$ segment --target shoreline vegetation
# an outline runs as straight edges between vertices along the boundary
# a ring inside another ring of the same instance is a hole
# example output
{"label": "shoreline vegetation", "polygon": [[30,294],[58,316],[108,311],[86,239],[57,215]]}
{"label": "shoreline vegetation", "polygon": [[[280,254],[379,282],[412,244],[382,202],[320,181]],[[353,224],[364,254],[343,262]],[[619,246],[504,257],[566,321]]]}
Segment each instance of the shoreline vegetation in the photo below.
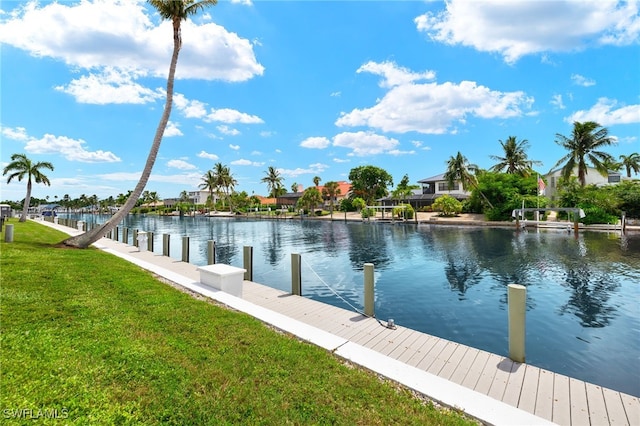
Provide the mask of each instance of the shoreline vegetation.
{"label": "shoreline vegetation", "polygon": [[352,365],[321,349],[271,329],[252,317],[193,297],[166,284],[134,265],[96,249],[81,250],[56,248],[66,235],[32,221],[22,222],[13,219],[14,242],[0,242],[0,259],[2,263],[1,309],[2,333],[2,382],[1,405],[25,423],[32,421],[34,416],[63,420],[68,424],[368,424],[464,425],[478,423],[458,412],[438,406],[398,385]]}

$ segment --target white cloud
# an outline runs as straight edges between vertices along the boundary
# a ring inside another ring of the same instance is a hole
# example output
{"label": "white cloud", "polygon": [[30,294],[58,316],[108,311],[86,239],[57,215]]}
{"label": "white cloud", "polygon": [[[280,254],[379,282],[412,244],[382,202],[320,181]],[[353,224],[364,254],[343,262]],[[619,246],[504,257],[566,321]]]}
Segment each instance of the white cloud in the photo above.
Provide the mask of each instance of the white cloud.
{"label": "white cloud", "polygon": [[210,113],[204,118],[204,121],[209,122],[215,121],[230,124],[236,123],[253,124],[259,124],[264,123],[262,119],[256,116],[240,112],[236,110],[224,108],[225,109],[216,109],[218,110],[212,108]]}
{"label": "white cloud", "polygon": [[193,170],[197,168],[195,165],[191,164],[186,161],[178,159],[174,159],[167,162],[167,166],[171,168],[174,168],[182,170]]}
{"label": "white cloud", "polygon": [[249,160],[245,159],[238,159],[240,160],[235,160],[230,163],[231,165],[244,166],[252,166],[259,167],[264,165],[264,162],[253,162]]}
{"label": "white cloud", "polygon": [[106,104],[143,104],[153,102],[164,97],[164,89],[159,89],[154,91],[139,84],[134,81],[138,76],[134,72],[118,70],[112,67],[107,67],[98,72],[89,74],[73,80],[68,84],[55,87],[55,90],[71,95],[80,103],[95,104],[105,105]]}
{"label": "white cloud", "polygon": [[233,150],[237,150],[236,151],[240,149],[240,147],[241,146],[237,145],[230,144],[229,147],[230,148]]}
{"label": "white cloud", "polygon": [[446,10],[436,14],[429,12],[414,19],[418,30],[424,32],[433,40],[447,44],[468,46],[484,52],[496,52],[502,55],[507,63],[514,63],[523,56],[537,53],[574,51],[593,45],[627,45],[637,42],[640,31],[640,18],[638,14],[638,3],[634,1],[552,1],[526,0],[514,1],[493,0],[477,1],[451,0],[446,3]]}
{"label": "white cloud", "polygon": [[588,87],[592,86],[596,84],[595,80],[591,79],[588,78],[578,74],[575,74],[571,75],[571,80],[572,80],[574,84],[586,87]]}
{"label": "white cloud", "polygon": [[[402,68],[398,68],[394,71],[388,70],[388,63],[384,68],[387,75],[393,75],[393,80],[387,80],[387,85],[395,84],[376,105],[370,108],[358,109],[342,114],[335,124],[339,126],[367,126],[389,132],[405,133],[413,131],[425,134],[455,133],[454,123],[465,122],[468,115],[482,118],[507,118],[523,116],[523,109],[529,109],[534,100],[523,92],[502,92],[490,89],[471,81],[463,81],[457,84],[449,82],[439,84],[435,82],[419,84],[411,82],[415,75]],[[408,74],[404,79],[401,74]],[[367,69],[375,69],[370,65]]]}
{"label": "white cloud", "polygon": [[349,155],[362,156],[373,155],[387,153],[395,149],[399,143],[396,139],[390,138],[370,132],[359,131],[354,133],[350,132],[346,132],[336,135],[333,139],[333,146],[348,148],[352,150]]}
{"label": "white cloud", "polygon": [[410,155],[415,154],[415,151],[414,150],[408,151],[404,151],[396,149],[386,152],[388,153],[387,154],[395,156],[406,155]]}
{"label": "white cloud", "polygon": [[171,121],[169,121],[163,135],[165,137],[169,137],[182,136],[183,134],[178,127],[179,126],[178,124]]}
{"label": "white cloud", "polygon": [[38,139],[28,135],[25,128],[19,127],[15,129],[9,128],[3,128],[2,133],[5,137],[26,142],[25,149],[28,153],[41,154],[61,154],[66,160],[88,163],[102,163],[119,162],[122,160],[111,152],[101,150],[93,151],[89,151],[85,148],[86,142],[81,139],[76,140],[65,136],[56,136],[49,134],[45,134],[42,138]]}
{"label": "white cloud", "polygon": [[379,75],[385,77],[380,83],[380,87],[389,88],[401,85],[405,85],[416,81],[427,80],[434,80],[436,75],[434,71],[427,71],[420,73],[415,73],[392,62],[387,61],[380,63],[370,61],[363,65],[356,71],[357,73],[368,72],[375,75]]}
{"label": "white cloud", "polygon": [[255,150],[251,152],[251,155],[257,156],[261,156],[262,154],[262,152]]}
{"label": "white cloud", "polygon": [[[182,173],[174,175],[164,175],[156,173],[152,173],[149,179],[150,182],[155,182],[177,184],[181,184],[189,187],[193,187],[195,182],[199,182],[202,176],[200,173],[194,172]],[[136,172],[119,172],[96,175],[99,180],[123,182],[136,182],[140,179],[141,173],[140,171]]]}
{"label": "white cloud", "polygon": [[252,6],[253,4],[251,0],[231,0],[231,3],[235,4],[239,4],[248,6]]}
{"label": "white cloud", "polygon": [[24,127],[8,128],[10,127],[2,127],[1,134],[5,137],[12,140],[21,141],[27,141],[29,138]]}
{"label": "white cloud", "polygon": [[175,93],[173,99],[175,107],[183,113],[186,118],[202,118],[206,116],[206,104],[200,101],[196,100],[191,100],[187,99],[184,95],[180,93]]}
{"label": "white cloud", "polygon": [[551,100],[550,103],[555,107],[559,109],[565,109],[565,105],[563,103],[562,95],[558,94],[554,94],[556,95],[553,95]]}
{"label": "white cloud", "polygon": [[260,134],[261,137],[271,137],[275,135],[275,132],[271,131],[261,131]]}
{"label": "white cloud", "polygon": [[337,92],[333,92],[329,95],[332,97],[339,97],[341,96],[341,92],[339,91],[335,91]]}
{"label": "white cloud", "polygon": [[219,158],[218,156],[214,154],[208,153],[203,150],[198,154],[196,155],[200,158],[203,158],[213,160],[218,160]]}
{"label": "white cloud", "polygon": [[321,173],[325,171],[329,166],[321,163],[310,164],[306,169],[301,168],[291,169],[277,169],[283,177],[295,178],[301,175],[308,174],[312,174],[316,175]]}
{"label": "white cloud", "polygon": [[242,133],[238,130],[225,125],[220,125],[216,127],[219,132],[226,135],[232,136],[236,136]]}
{"label": "white cloud", "polygon": [[333,161],[337,163],[346,163],[351,161],[348,159],[333,158]]}
{"label": "white cloud", "polygon": [[331,143],[331,141],[325,137],[309,137],[300,143],[301,148],[302,147],[316,149],[323,149],[328,147]]}
{"label": "white cloud", "polygon": [[[165,21],[156,26],[157,14],[150,16],[151,7],[146,7],[145,2],[137,1],[117,0],[113,1],[84,1],[75,4],[52,3],[41,6],[35,2],[30,2],[16,8],[9,18],[0,23],[0,41],[26,51],[34,56],[47,57],[64,61],[67,65],[84,69],[99,69],[109,67],[166,78],[169,60],[173,47],[171,22]],[[182,34],[183,44],[176,78],[193,78],[206,80],[245,81],[257,75],[262,75],[264,67],[257,62],[250,42],[214,23],[196,24],[188,19],[182,23]]]}
{"label": "white cloud", "polygon": [[574,113],[565,119],[566,122],[572,123],[576,121],[580,122],[589,121],[594,121],[603,126],[608,126],[618,124],[629,124],[640,123],[640,104],[631,105],[618,107],[617,101],[603,97],[598,99],[597,103],[588,110],[581,110]]}

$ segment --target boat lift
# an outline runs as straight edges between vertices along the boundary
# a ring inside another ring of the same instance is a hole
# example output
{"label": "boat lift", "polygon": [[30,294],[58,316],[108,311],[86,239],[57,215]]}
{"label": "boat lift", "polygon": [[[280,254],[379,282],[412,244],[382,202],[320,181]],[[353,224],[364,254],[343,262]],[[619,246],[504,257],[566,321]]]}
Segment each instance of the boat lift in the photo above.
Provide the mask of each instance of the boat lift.
{"label": "boat lift", "polygon": [[[520,217],[524,218],[524,214],[527,212],[537,212],[552,211],[559,212],[564,211],[573,213],[574,224],[573,228],[575,233],[577,234],[579,230],[579,219],[586,216],[583,210],[579,208],[522,208],[518,209],[514,209],[512,212],[512,217],[514,217],[516,221],[516,227],[518,230],[521,228],[520,223]],[[539,220],[535,222],[537,226],[540,224]]]}

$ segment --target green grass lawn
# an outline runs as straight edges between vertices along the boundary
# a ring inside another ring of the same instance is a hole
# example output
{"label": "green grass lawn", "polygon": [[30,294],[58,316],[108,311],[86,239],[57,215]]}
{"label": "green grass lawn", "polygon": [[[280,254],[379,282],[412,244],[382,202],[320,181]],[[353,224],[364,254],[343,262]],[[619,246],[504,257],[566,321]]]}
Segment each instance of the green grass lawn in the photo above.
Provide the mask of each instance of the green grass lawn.
{"label": "green grass lawn", "polygon": [[30,425],[37,416],[46,424],[61,424],[56,415],[66,424],[177,424],[181,425],[226,424],[374,424],[459,425],[472,423],[455,412],[436,408],[395,385],[345,363],[327,351],[274,331],[251,317],[194,298],[158,281],[149,273],[125,261],[96,249],[80,250],[57,248],[56,244],[65,238],[64,234],[33,222],[19,223],[13,218],[14,242],[5,244],[3,232],[0,244],[0,302],[1,350],[0,403],[2,420],[27,416],[20,422]]}

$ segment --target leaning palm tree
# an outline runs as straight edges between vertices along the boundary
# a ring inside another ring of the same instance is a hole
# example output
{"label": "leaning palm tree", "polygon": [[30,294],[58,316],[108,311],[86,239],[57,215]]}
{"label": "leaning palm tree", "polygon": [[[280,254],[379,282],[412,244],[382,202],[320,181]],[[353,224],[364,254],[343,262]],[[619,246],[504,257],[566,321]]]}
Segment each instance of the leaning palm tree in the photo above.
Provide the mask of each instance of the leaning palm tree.
{"label": "leaning palm tree", "polygon": [[211,169],[205,173],[205,175],[201,178],[202,182],[199,186],[199,188],[204,190],[208,190],[209,194],[209,201],[213,206],[215,212],[216,210],[215,205],[214,192],[217,191],[218,186],[217,185],[217,179],[215,175]]}
{"label": "leaning palm tree", "polygon": [[505,172],[509,174],[517,174],[524,177],[528,177],[534,164],[541,165],[541,161],[529,160],[525,150],[529,147],[529,143],[526,139],[518,141],[515,136],[509,136],[506,141],[499,141],[504,151],[504,157],[494,155],[490,155],[490,158],[499,162],[490,169],[495,172]]}
{"label": "leaning palm tree", "polygon": [[20,182],[27,176],[27,191],[24,202],[22,214],[19,222],[26,222],[28,209],[30,202],[32,187],[32,182],[44,184],[50,186],[49,178],[42,172],[42,169],[54,170],[53,165],[49,162],[40,162],[34,163],[24,154],[12,154],[11,161],[3,170],[3,176],[9,174],[7,181],[7,185],[16,177]]}
{"label": "leaning palm tree", "polygon": [[69,238],[63,241],[64,245],[81,248],[86,248],[116,227],[132,209],[136,204],[150,177],[172,109],[175,72],[179,54],[182,45],[181,32],[181,22],[208,6],[216,5],[218,0],[147,0],[156,9],[162,18],[172,21],[173,33],[173,49],[167,81],[166,98],[164,110],[157,128],[147,160],[138,183],[124,205],[104,224],[78,236]]}
{"label": "leaning palm tree", "polygon": [[452,156],[447,162],[447,170],[443,177],[447,182],[450,189],[454,186],[455,181],[461,182],[463,188],[471,186],[478,190],[479,193],[490,208],[493,209],[494,207],[478,187],[476,178],[474,174],[471,174],[478,171],[478,167],[475,165],[468,162],[467,158],[463,156],[459,151],[455,157]]}
{"label": "leaning palm tree", "polygon": [[640,154],[637,153],[633,153],[627,156],[625,155],[619,155],[620,160],[620,164],[626,169],[626,176],[631,179],[631,174],[632,170],[636,176],[640,171]]}
{"label": "leaning palm tree", "polygon": [[266,176],[261,179],[261,182],[266,183],[268,188],[269,193],[269,197],[276,197],[278,192],[281,187],[282,189],[282,183],[284,179],[276,168],[272,166],[269,166],[267,171],[265,171]]}
{"label": "leaning palm tree", "polygon": [[595,122],[590,121],[586,122],[574,122],[572,134],[570,138],[557,133],[555,143],[570,151],[556,163],[554,168],[564,163],[562,170],[562,177],[567,181],[577,167],[578,180],[583,188],[586,183],[586,176],[588,172],[587,160],[591,163],[596,170],[604,176],[608,174],[607,164],[613,161],[612,155],[598,150],[605,146],[609,146],[615,143],[614,139],[608,136],[608,130]]}

